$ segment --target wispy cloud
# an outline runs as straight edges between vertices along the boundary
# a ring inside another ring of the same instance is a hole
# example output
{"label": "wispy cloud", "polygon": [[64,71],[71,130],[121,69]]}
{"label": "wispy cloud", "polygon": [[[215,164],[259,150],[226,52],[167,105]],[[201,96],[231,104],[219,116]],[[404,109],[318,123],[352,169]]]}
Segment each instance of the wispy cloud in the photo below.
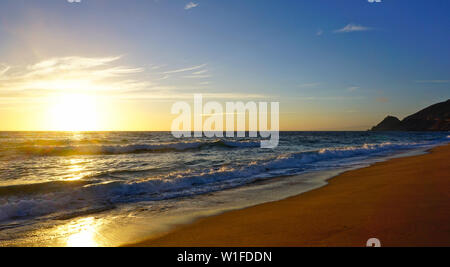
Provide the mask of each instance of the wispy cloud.
{"label": "wispy cloud", "polygon": [[196,70],[201,69],[205,67],[206,67],[207,64],[203,64],[195,66],[179,69],[163,72],[163,74],[170,74],[186,72]]}
{"label": "wispy cloud", "polygon": [[44,97],[57,93],[72,92],[71,91],[101,94],[106,92],[111,94],[124,93],[149,87],[152,83],[134,78],[133,76],[144,71],[144,68],[135,68],[118,65],[117,62],[121,57],[107,57],[99,58],[77,57],[63,57],[44,60],[27,66],[17,66],[0,69],[0,92],[3,97],[13,98],[18,97],[22,99],[39,96]]}
{"label": "wispy cloud", "polygon": [[316,36],[320,36],[323,35],[324,31],[323,33],[323,30],[319,29],[316,33]]}
{"label": "wispy cloud", "polygon": [[[148,100],[153,101],[172,101],[178,99],[192,99],[193,93],[198,93],[198,85],[209,85],[209,81],[201,79],[209,78],[208,70],[204,69],[206,64],[199,65],[170,71],[153,73],[156,77],[148,78],[153,68],[149,67],[150,73],[146,73],[144,68],[124,66],[119,63],[122,57],[116,56],[113,57],[94,58],[86,57],[65,57],[48,59],[23,66],[12,66],[0,63],[0,99],[4,105],[11,105],[44,101],[56,95],[68,93],[94,94],[99,97],[136,101]],[[264,95],[247,94],[242,92],[225,94],[208,92],[203,95],[208,98],[225,99],[265,98]],[[183,85],[172,85],[169,79],[175,74],[184,74],[178,78],[200,79],[191,83],[184,82]]]}
{"label": "wispy cloud", "polygon": [[167,66],[165,65],[152,65],[149,67],[153,70],[155,70],[162,69],[160,68]]}
{"label": "wispy cloud", "polygon": [[368,31],[373,29],[368,27],[367,27],[350,23],[351,24],[349,24],[342,28],[334,31],[336,33],[344,33],[355,32]]}
{"label": "wispy cloud", "polygon": [[204,74],[208,72],[208,70],[201,70],[199,71],[193,72],[194,75],[200,75]]}
{"label": "wispy cloud", "polygon": [[[189,92],[177,91],[175,95],[174,93],[169,94],[165,91],[161,91],[159,92],[154,92],[150,94],[143,92],[140,94],[137,93],[132,95],[129,95],[128,99],[134,99],[139,100],[148,99],[162,101],[185,100],[193,100],[193,93]],[[261,94],[233,93],[215,93],[199,92],[197,88],[195,93],[201,93],[204,99],[215,100],[238,100],[249,99],[253,100],[260,99],[274,99],[274,96],[265,95]],[[167,90],[165,87],[163,90]]]}
{"label": "wispy cloud", "polygon": [[183,78],[194,79],[200,79],[209,78],[212,76],[210,75],[187,75],[182,77],[185,77]]}
{"label": "wispy cloud", "polygon": [[199,6],[199,5],[198,3],[190,2],[187,4],[186,3],[185,10],[188,10]]}
{"label": "wispy cloud", "polygon": [[162,72],[163,75],[165,75],[165,79],[169,78],[169,76],[170,76],[178,74],[183,74],[185,75],[180,77],[182,78],[193,79],[202,79],[209,78],[212,76],[208,74],[208,70],[204,68],[208,65],[206,64],[200,64],[202,65],[198,65],[190,67],[189,67],[173,70]]}
{"label": "wispy cloud", "polygon": [[0,76],[4,75],[4,74],[10,70],[10,66],[3,64],[0,63]]}

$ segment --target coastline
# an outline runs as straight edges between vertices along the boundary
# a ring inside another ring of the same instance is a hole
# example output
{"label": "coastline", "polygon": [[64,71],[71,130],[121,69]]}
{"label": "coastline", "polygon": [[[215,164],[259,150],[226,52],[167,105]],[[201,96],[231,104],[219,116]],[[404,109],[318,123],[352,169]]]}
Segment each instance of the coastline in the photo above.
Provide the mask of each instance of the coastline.
{"label": "coastline", "polygon": [[391,159],[371,166],[346,172],[328,180],[328,185],[287,199],[271,202],[200,219],[190,224],[181,226],[161,236],[143,241],[129,246],[257,246],[364,246],[369,238],[379,238],[383,246],[450,246],[450,181],[449,177],[450,167],[448,160],[450,156],[450,144],[432,148],[429,154]]}

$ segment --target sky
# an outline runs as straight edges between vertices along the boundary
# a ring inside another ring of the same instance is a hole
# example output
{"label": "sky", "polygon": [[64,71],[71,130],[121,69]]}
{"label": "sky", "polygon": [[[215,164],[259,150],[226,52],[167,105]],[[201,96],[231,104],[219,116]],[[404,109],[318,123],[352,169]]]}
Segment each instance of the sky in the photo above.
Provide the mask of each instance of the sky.
{"label": "sky", "polygon": [[402,118],[430,105],[450,98],[450,0],[384,0],[380,3],[371,3],[367,0],[332,1],[328,0],[192,0],[82,0],[78,2],[63,0],[0,0],[0,130],[169,130],[175,115],[170,114],[172,104],[177,101],[192,101],[194,93],[202,93],[205,99],[224,103],[228,101],[280,102],[280,130],[365,130],[376,124],[389,114]]}

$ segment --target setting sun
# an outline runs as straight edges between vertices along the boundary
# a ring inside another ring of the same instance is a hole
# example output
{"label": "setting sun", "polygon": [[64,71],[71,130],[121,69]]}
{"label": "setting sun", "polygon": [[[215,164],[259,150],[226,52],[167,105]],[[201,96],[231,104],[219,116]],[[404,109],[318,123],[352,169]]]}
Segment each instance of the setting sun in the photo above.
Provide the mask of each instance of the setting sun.
{"label": "setting sun", "polygon": [[84,94],[64,94],[55,98],[54,103],[50,109],[50,113],[53,130],[62,131],[95,131],[99,130],[99,120],[98,109],[95,96]]}

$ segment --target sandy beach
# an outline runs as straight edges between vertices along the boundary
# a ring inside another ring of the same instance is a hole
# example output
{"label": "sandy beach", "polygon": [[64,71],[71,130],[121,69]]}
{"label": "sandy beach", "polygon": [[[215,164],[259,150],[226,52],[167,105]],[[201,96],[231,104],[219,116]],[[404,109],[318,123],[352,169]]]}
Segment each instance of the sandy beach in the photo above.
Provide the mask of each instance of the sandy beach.
{"label": "sandy beach", "polygon": [[180,227],[160,237],[149,239],[130,246],[345,246],[365,246],[368,238],[378,238],[384,246],[450,246],[450,145],[435,148],[429,153],[424,155],[394,159],[365,168],[347,172],[330,180],[329,185],[291,198],[201,219],[191,224]]}

